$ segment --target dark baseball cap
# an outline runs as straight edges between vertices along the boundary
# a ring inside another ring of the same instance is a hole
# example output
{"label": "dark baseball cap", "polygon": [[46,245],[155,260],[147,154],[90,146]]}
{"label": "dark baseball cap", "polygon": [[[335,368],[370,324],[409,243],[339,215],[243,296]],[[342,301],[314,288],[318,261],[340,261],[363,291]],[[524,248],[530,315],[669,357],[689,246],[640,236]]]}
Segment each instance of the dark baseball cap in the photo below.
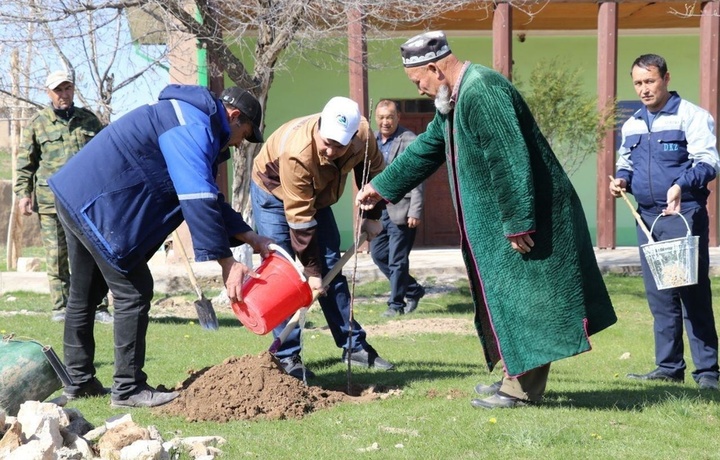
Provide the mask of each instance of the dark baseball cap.
{"label": "dark baseball cap", "polygon": [[253,128],[253,134],[247,141],[254,143],[260,143],[264,142],[263,136],[260,127],[262,120],[262,110],[259,102],[249,91],[236,87],[229,87],[224,90],[221,95],[221,100],[225,103],[234,107],[241,111],[243,115],[247,116],[251,121]]}

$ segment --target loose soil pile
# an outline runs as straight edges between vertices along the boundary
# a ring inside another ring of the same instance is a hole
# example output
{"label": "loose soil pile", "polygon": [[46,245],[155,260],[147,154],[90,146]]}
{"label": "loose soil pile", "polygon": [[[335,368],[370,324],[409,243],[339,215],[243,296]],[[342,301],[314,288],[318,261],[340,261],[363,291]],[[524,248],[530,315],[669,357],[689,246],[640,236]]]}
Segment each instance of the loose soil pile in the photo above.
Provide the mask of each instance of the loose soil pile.
{"label": "loose soil pile", "polygon": [[175,389],[180,392],[180,396],[170,403],[156,409],[159,413],[185,417],[189,421],[208,421],[227,422],[232,420],[301,418],[306,414],[343,402],[368,400],[379,397],[374,389],[367,390],[359,397],[352,397],[342,392],[326,390],[319,387],[306,386],[303,382],[288,375],[282,370],[269,352],[264,352],[257,356],[230,357],[221,364],[192,374],[189,378]]}

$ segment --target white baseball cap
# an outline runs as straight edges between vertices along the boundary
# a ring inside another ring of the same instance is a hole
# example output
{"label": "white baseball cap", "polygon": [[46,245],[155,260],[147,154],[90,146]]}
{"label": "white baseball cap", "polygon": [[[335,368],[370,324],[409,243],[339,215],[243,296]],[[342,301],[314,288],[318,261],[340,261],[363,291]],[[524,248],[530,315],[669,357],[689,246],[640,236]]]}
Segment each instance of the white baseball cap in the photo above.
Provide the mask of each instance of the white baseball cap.
{"label": "white baseball cap", "polygon": [[354,101],[348,98],[342,97],[333,97],[325,106],[321,114],[320,135],[324,138],[338,142],[344,146],[348,145],[355,134],[357,133],[360,123],[361,116],[358,104]]}
{"label": "white baseball cap", "polygon": [[60,71],[55,71],[49,74],[46,80],[46,87],[51,90],[55,89],[61,84],[65,82],[73,83],[73,80],[69,74],[65,71],[59,70]]}

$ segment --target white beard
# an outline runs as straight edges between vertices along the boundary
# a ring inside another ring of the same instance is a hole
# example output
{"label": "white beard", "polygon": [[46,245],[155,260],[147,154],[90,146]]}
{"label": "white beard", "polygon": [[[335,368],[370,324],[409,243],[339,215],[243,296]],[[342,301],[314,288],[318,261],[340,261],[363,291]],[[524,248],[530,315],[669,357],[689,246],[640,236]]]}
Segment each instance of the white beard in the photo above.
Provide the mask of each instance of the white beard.
{"label": "white beard", "polygon": [[444,85],[439,88],[436,96],[434,102],[436,108],[440,113],[445,115],[449,113],[453,108],[453,104],[451,100],[450,88],[446,85]]}

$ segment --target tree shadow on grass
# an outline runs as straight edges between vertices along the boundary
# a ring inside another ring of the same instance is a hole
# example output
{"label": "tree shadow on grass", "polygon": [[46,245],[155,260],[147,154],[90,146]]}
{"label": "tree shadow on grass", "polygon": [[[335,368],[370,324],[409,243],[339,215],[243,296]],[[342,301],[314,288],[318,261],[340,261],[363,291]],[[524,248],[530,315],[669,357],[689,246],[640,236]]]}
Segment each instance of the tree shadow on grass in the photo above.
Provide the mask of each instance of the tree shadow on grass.
{"label": "tree shadow on grass", "polygon": [[[422,368],[418,368],[418,362],[394,361],[395,369],[388,371],[364,368],[352,365],[350,378],[353,384],[364,385],[379,385],[386,387],[403,388],[410,382],[421,381],[430,381],[444,379],[462,379],[478,374],[477,363],[458,362],[422,361]],[[317,374],[317,378],[310,380],[308,384],[334,390],[344,388],[348,379],[347,364],[341,362],[339,357],[309,362],[308,366]],[[473,390],[469,387],[468,394]]]}
{"label": "tree shadow on grass", "polygon": [[[150,322],[158,324],[186,324],[192,321],[198,325],[198,318],[193,318],[174,316],[156,316],[154,317],[150,317]],[[241,322],[235,318],[225,317],[218,318],[218,327],[227,328],[242,328],[243,326]]]}
{"label": "tree shadow on grass", "polygon": [[578,391],[556,392],[549,391],[545,396],[542,407],[555,407],[608,410],[641,411],[648,407],[675,401],[684,400],[692,402],[720,402],[720,392],[713,390],[701,390],[696,388],[674,385],[654,385],[645,387],[629,388],[621,388],[597,391]]}

